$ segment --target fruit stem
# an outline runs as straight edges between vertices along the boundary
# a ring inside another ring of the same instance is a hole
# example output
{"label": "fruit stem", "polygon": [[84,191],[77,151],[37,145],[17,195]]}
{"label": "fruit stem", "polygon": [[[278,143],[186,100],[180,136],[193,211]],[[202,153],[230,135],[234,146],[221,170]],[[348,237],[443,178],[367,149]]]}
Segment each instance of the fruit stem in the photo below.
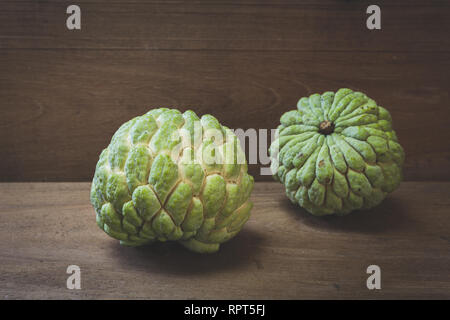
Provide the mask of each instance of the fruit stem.
{"label": "fruit stem", "polygon": [[322,121],[319,125],[319,130],[318,132],[322,134],[327,135],[333,133],[334,131],[335,126],[334,125],[331,121],[325,120],[326,121]]}

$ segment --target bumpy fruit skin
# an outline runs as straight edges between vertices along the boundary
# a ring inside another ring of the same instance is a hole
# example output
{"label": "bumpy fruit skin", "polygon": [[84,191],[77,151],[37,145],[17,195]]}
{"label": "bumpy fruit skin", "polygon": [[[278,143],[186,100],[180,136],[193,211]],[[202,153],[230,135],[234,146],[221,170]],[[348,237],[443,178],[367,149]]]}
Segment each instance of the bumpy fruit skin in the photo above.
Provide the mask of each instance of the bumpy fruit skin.
{"label": "bumpy fruit skin", "polygon": [[288,198],[294,203],[298,204],[312,214],[318,216],[334,214],[343,215],[358,209],[368,209],[377,205],[391,192],[397,188],[402,179],[402,168],[404,161],[404,152],[392,128],[392,120],[389,112],[363,93],[340,88],[336,93],[330,92],[315,94],[300,99],[296,109],[282,115],[275,139],[270,148],[271,166],[274,178],[284,184]]}
{"label": "bumpy fruit skin", "polygon": [[254,183],[253,178],[247,172],[247,165],[238,140],[232,131],[219,123],[217,119],[210,115],[205,115],[200,118],[192,111],[181,112],[175,109],[160,108],[152,110],[123,124],[114,135],[108,147],[102,151],[96,169],[91,188],[91,202],[95,209],[98,226],[113,238],[119,239],[121,244],[135,246],[146,244],[157,240],[161,241],[174,240],[195,252],[208,253],[217,251],[220,244],[230,239],[238,233],[249,217],[252,203],[249,199]]}

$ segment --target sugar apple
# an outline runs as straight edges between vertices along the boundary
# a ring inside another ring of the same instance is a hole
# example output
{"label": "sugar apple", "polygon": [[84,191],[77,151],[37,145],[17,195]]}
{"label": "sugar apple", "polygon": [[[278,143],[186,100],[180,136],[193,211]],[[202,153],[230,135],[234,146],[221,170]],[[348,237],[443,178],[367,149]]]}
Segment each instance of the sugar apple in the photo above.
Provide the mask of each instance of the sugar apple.
{"label": "sugar apple", "polygon": [[274,140],[269,149],[272,162],[271,167],[274,178],[284,184],[287,196],[293,202],[298,204],[312,214],[318,216],[334,214],[344,215],[354,210],[371,208],[379,204],[388,194],[397,188],[402,178],[402,166],[404,162],[404,152],[392,127],[392,120],[389,112],[363,93],[343,88],[335,92],[327,92],[304,97],[298,101],[297,110],[288,111],[282,115]]}
{"label": "sugar apple", "polygon": [[112,237],[120,240],[122,245],[137,246],[156,241],[174,240],[194,251],[204,253],[214,252],[219,249],[219,245],[236,235],[248,219],[253,204],[249,199],[254,183],[253,177],[248,174],[246,160],[237,138],[231,130],[219,123],[217,119],[210,115],[205,115],[200,118],[192,111],[181,112],[175,109],[160,108],[154,109],[123,124],[113,136],[109,145],[100,155],[91,187],[90,199],[95,211],[98,226]]}

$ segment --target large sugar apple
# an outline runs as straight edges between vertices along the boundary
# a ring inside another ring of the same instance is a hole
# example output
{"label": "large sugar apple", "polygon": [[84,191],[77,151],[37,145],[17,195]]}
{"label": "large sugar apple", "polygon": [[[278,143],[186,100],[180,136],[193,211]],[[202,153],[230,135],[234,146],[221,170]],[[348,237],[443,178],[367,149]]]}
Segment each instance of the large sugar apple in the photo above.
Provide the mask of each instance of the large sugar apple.
{"label": "large sugar apple", "polygon": [[214,252],[219,249],[219,245],[237,234],[249,217],[252,203],[249,199],[253,186],[253,179],[247,172],[247,165],[239,141],[232,131],[219,123],[217,119],[210,115],[205,115],[200,118],[192,111],[181,112],[175,109],[160,108],[152,110],[123,124],[114,135],[108,147],[101,153],[96,169],[91,188],[91,202],[95,209],[98,226],[111,236],[125,245],[136,246],[155,241],[175,240],[191,250],[198,252]]}
{"label": "large sugar apple", "polygon": [[392,121],[389,112],[363,93],[340,88],[336,93],[330,92],[315,94],[300,99],[296,109],[282,115],[275,139],[270,148],[271,166],[274,178],[284,184],[287,195],[291,201],[298,204],[314,215],[344,215],[354,210],[371,208],[379,204],[388,194],[397,188],[402,178],[402,167],[404,160],[404,152],[392,128]]}

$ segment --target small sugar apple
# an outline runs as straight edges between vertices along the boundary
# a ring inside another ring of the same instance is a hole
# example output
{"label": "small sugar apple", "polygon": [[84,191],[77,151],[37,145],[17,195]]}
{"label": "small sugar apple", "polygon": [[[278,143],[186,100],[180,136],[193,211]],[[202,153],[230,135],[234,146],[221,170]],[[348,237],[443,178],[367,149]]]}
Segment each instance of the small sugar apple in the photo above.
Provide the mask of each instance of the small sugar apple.
{"label": "small sugar apple", "polygon": [[282,115],[274,140],[269,149],[272,162],[271,167],[274,178],[284,184],[288,198],[294,203],[298,204],[312,214],[318,216],[334,214],[344,215],[354,210],[371,208],[379,204],[388,194],[397,188],[402,178],[402,167],[404,160],[404,152],[392,128],[392,121],[389,112],[363,93],[340,88],[336,93],[330,92],[315,94],[300,99],[296,109]]}
{"label": "small sugar apple", "polygon": [[101,152],[92,183],[90,199],[95,210],[98,226],[113,238],[119,239],[121,244],[135,246],[146,244],[155,241],[175,240],[195,252],[208,253],[217,251],[220,244],[235,236],[241,229],[249,217],[252,203],[249,199],[254,183],[253,177],[248,174],[246,160],[237,138],[231,130],[219,123],[217,119],[210,115],[205,115],[200,118],[192,111],[181,112],[175,109],[160,108],[154,109],[123,124],[113,136],[108,147]]}

